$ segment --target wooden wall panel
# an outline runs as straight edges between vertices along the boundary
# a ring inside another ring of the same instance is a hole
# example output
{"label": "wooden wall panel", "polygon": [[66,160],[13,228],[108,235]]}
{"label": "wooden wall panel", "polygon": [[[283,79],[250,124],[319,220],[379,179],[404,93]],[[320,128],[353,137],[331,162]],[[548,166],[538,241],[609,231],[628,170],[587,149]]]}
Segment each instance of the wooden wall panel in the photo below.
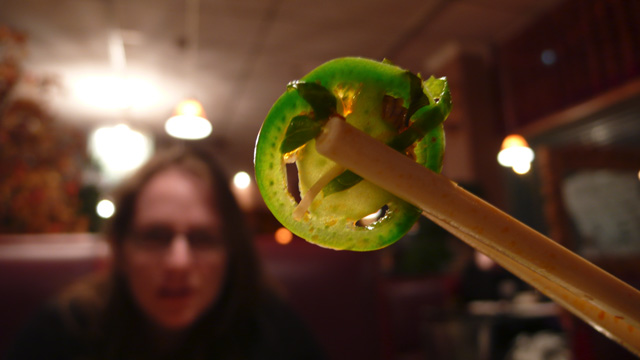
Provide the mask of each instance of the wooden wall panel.
{"label": "wooden wall panel", "polygon": [[[519,35],[509,40],[499,47],[497,58],[500,71],[502,89],[505,102],[506,123],[515,128],[526,126],[540,118],[581,102],[640,77],[640,0],[569,0],[539,19]],[[543,63],[541,56],[545,50],[548,56],[555,56],[555,62],[548,64]]]}

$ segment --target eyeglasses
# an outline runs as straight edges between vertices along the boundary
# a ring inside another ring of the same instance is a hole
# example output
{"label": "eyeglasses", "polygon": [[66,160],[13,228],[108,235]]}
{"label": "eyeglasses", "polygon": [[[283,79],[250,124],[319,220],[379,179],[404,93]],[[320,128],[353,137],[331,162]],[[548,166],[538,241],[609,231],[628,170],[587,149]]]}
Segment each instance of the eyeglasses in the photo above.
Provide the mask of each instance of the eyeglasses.
{"label": "eyeglasses", "polygon": [[[169,248],[176,236],[182,234],[167,226],[152,226],[137,230],[134,230],[127,240],[138,249],[155,252],[164,251]],[[205,228],[193,228],[184,233],[185,236],[191,248],[195,251],[207,251],[222,250],[224,247],[224,242],[222,237],[216,230]]]}

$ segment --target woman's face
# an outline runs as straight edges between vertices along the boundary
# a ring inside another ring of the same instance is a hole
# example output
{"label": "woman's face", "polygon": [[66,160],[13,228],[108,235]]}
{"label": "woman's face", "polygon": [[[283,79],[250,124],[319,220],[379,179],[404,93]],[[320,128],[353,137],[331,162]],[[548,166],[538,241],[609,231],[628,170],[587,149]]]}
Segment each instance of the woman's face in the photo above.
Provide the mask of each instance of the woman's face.
{"label": "woman's face", "polygon": [[125,240],[123,248],[123,268],[135,301],[147,316],[155,323],[168,330],[182,330],[194,323],[216,300],[223,284],[227,258],[223,242],[220,215],[209,203],[211,192],[204,181],[179,168],[169,168],[155,175],[144,187],[139,195],[135,209],[131,236]]}

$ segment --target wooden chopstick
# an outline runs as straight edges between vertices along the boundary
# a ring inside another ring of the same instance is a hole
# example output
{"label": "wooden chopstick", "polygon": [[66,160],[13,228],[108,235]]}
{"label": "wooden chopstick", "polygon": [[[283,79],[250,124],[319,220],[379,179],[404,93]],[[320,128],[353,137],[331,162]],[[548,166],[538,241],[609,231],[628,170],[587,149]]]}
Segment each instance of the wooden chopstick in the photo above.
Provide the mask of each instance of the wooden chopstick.
{"label": "wooden chopstick", "polygon": [[331,118],[316,141],[316,148],[318,152],[374,184],[419,207],[433,220],[471,246],[491,257],[497,262],[553,299],[559,304],[586,321],[598,330],[615,339],[633,352],[640,355],[640,292],[564,247],[461,188],[445,177],[417,164],[412,160],[390,148],[338,118]]}

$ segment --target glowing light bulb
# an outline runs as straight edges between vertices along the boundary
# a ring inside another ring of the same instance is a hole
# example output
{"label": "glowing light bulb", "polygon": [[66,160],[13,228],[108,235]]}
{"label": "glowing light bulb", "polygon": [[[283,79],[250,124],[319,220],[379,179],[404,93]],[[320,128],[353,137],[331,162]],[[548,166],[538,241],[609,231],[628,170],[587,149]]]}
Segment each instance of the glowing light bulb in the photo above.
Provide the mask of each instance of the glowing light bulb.
{"label": "glowing light bulb", "polygon": [[159,102],[161,97],[161,93],[158,87],[150,81],[140,78],[125,78],[106,75],[107,76],[88,75],[80,78],[74,81],[71,89],[75,97],[82,103],[102,109],[150,108]]}
{"label": "glowing light bulb", "polygon": [[165,129],[168,134],[176,138],[193,140],[205,138],[211,134],[212,130],[212,125],[207,119],[202,105],[196,100],[190,99],[181,102],[176,108],[174,115],[165,122]]}
{"label": "glowing light bulb", "polygon": [[251,182],[251,178],[249,174],[243,171],[239,171],[241,172],[236,173],[233,178],[233,183],[236,188],[241,189],[245,189],[249,186]]}
{"label": "glowing light bulb", "polygon": [[111,217],[115,212],[115,205],[110,200],[104,199],[99,202],[98,203],[96,207],[96,213],[102,218],[107,219]]}
{"label": "glowing light bulb", "polygon": [[519,162],[521,163],[514,164],[512,167],[513,171],[518,174],[522,175],[527,173],[531,168],[531,163],[529,162]]}
{"label": "glowing light bulb", "polygon": [[134,130],[124,124],[119,124],[112,127],[102,127],[94,131],[91,135],[89,142],[90,149],[93,157],[96,159],[105,175],[107,181],[116,181],[137,168],[148,159],[153,151],[153,145],[150,137],[140,132]]}
{"label": "glowing light bulb", "polygon": [[530,170],[532,162],[534,158],[534,152],[528,145],[525,139],[519,135],[509,135],[504,140],[502,144],[502,148],[497,157],[499,163],[503,166],[512,168],[517,174],[525,174]]}

